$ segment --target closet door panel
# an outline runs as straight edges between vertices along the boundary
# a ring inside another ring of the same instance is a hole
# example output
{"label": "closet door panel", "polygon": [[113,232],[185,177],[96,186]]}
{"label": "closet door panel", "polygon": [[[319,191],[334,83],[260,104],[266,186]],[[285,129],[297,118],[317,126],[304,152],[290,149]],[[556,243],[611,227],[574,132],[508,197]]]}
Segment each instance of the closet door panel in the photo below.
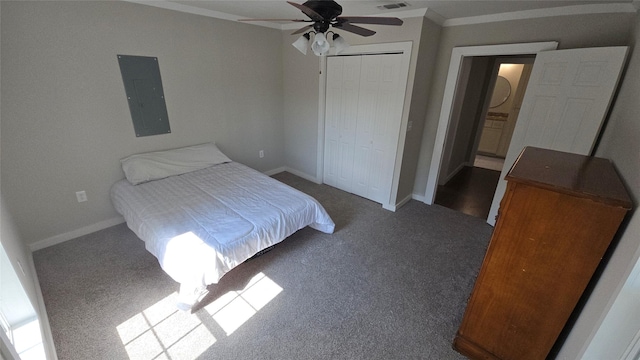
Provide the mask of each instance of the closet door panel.
{"label": "closet door panel", "polygon": [[402,54],[380,54],[361,56],[329,57],[327,61],[327,84],[325,120],[325,150],[324,183],[383,204],[389,203],[404,100],[406,80],[400,72],[402,64]]}
{"label": "closet door panel", "polygon": [[325,119],[325,136],[324,159],[324,183],[335,187],[337,185],[338,169],[338,150],[340,135],[340,131],[339,126],[342,95],[342,82],[341,84],[343,62],[341,58],[327,63],[327,85],[326,96]]}
{"label": "closet door panel", "polygon": [[356,156],[354,164],[354,184],[353,193],[366,198],[370,198],[369,190],[370,184],[370,175],[372,171],[373,161],[372,153],[373,147],[374,122],[376,115],[376,101],[378,100],[379,78],[379,61],[376,61],[377,56],[365,56],[362,60],[360,88],[358,93],[360,93],[358,107],[356,145],[358,150]]}
{"label": "closet door panel", "polygon": [[402,55],[398,54],[380,55],[375,59],[370,59],[377,63],[378,74],[374,116],[372,118],[372,131],[371,138],[372,144],[371,157],[371,166],[369,172],[369,181],[368,198],[385,204],[389,199],[392,182],[397,148],[401,122],[405,89],[401,87],[403,83],[400,72]]}
{"label": "closet door panel", "polygon": [[327,81],[325,133],[325,164],[324,175],[326,183],[346,191],[352,192],[353,167],[357,118],[360,75],[360,59],[356,57],[347,57],[341,58],[328,58],[327,66],[328,76]]}

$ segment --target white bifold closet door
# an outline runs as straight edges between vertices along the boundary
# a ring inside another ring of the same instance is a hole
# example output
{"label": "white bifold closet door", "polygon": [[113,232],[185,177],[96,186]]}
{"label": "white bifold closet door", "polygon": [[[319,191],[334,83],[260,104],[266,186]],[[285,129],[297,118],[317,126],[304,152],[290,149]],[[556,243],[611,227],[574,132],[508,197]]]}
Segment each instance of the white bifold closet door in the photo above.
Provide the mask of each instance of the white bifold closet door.
{"label": "white bifold closet door", "polygon": [[324,183],[386,205],[390,199],[394,168],[401,123],[406,83],[406,74],[401,74],[402,54],[379,54],[336,57],[327,57],[327,75],[325,121]]}

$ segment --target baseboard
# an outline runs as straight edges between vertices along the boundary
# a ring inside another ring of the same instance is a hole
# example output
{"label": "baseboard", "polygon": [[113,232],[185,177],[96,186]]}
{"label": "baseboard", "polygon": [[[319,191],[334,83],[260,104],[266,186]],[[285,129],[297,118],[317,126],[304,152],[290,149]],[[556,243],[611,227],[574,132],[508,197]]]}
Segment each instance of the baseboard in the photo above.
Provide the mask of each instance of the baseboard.
{"label": "baseboard", "polygon": [[383,209],[394,212],[396,211],[396,206],[391,204],[382,204]]}
{"label": "baseboard", "polygon": [[411,196],[411,198],[417,201],[423,202],[423,203],[427,204],[426,197],[424,194],[419,194],[413,193]]}
{"label": "baseboard", "polygon": [[407,203],[413,198],[412,194],[410,194],[396,204],[396,209],[398,209],[405,205]]}
{"label": "baseboard", "polygon": [[116,217],[87,226],[65,233],[61,234],[30,244],[29,247],[32,252],[39,250],[82,236],[125,222],[123,217]]}
{"label": "baseboard", "polygon": [[269,176],[271,176],[282,172],[287,171],[285,167],[280,167],[278,168],[266,171],[263,173]]}
{"label": "baseboard", "polygon": [[309,181],[313,182],[317,184],[322,184],[322,181],[318,178],[314,176],[310,175],[306,173],[289,167],[285,167],[285,171]]}
{"label": "baseboard", "polygon": [[411,194],[410,194],[400,201],[395,204],[396,205],[388,204],[383,204],[383,208],[394,212],[403,206],[408,202],[413,199],[413,195]]}
{"label": "baseboard", "polygon": [[440,185],[445,184],[461,171],[468,164],[465,162],[463,163],[462,163],[453,171],[451,173],[447,175],[443,181],[438,184]]}

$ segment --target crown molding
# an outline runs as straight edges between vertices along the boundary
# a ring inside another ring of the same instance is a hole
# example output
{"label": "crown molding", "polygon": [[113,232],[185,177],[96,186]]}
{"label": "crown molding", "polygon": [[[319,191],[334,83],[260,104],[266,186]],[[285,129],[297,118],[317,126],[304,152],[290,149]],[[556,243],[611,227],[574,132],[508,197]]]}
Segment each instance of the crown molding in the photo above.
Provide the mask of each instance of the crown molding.
{"label": "crown molding", "polygon": [[[232,21],[237,21],[244,17],[216,11],[204,9],[198,7],[190,6],[166,0],[124,0],[122,1],[133,3],[156,7],[165,9],[215,18]],[[443,18],[428,9],[424,8],[403,11],[391,12],[381,14],[369,15],[376,17],[392,17],[405,18],[416,17],[433,16],[433,20],[441,24],[444,20]],[[245,24],[261,26],[282,30],[292,30],[300,27],[300,23],[283,24],[268,22],[246,22]]]}
{"label": "crown molding", "polygon": [[497,22],[514,20],[518,20],[539,18],[561,16],[612,13],[635,13],[639,10],[635,6],[640,5],[640,1],[634,1],[634,4],[628,3],[623,4],[619,3],[611,4],[598,4],[580,5],[540,9],[512,12],[479,16],[450,19],[444,21],[442,25],[444,27],[467,25]]}
{"label": "crown molding", "polygon": [[[244,18],[239,16],[221,12],[185,5],[165,0],[124,0],[122,1],[145,5],[176,11],[220,19],[234,21]],[[255,25],[277,29],[281,29],[280,24],[265,22],[254,22],[246,24],[249,24]]]}
{"label": "crown molding", "polygon": [[[637,13],[640,8],[640,0],[635,0],[631,3],[598,4],[580,5],[529,10],[460,18],[446,19],[429,8],[425,8],[392,12],[377,14],[368,16],[407,18],[418,17],[425,17],[444,27],[479,24],[497,22],[560,16],[611,13]],[[122,1],[187,13],[215,18],[232,21],[237,21],[243,17],[226,13],[190,6],[166,0],[124,0]],[[281,30],[292,30],[300,28],[300,23],[283,24],[268,22],[246,22],[245,24],[260,26]]]}
{"label": "crown molding", "polygon": [[443,26],[443,25],[447,19],[442,16],[441,15],[430,8],[427,8],[426,14],[424,16],[437,24],[441,26]]}

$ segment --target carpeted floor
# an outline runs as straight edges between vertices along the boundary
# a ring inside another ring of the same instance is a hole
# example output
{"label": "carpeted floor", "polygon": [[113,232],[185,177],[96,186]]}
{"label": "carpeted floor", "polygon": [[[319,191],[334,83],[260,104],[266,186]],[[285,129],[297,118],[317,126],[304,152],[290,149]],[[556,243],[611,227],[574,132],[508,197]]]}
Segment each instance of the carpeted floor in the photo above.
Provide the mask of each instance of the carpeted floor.
{"label": "carpeted floor", "polygon": [[488,244],[492,229],[485,221],[440,206],[411,201],[396,212],[386,211],[378,204],[324,185],[316,185],[286,172],[274,177],[313,196],[321,202],[336,223],[336,232],[330,235],[305,227],[268,252],[241,265],[226,275],[192,314],[176,311],[173,302],[178,285],[161,270],[155,258],[144,249],[144,244],[123,224],[35,252],[34,258],[59,359],[391,359],[465,359],[450,347]]}

